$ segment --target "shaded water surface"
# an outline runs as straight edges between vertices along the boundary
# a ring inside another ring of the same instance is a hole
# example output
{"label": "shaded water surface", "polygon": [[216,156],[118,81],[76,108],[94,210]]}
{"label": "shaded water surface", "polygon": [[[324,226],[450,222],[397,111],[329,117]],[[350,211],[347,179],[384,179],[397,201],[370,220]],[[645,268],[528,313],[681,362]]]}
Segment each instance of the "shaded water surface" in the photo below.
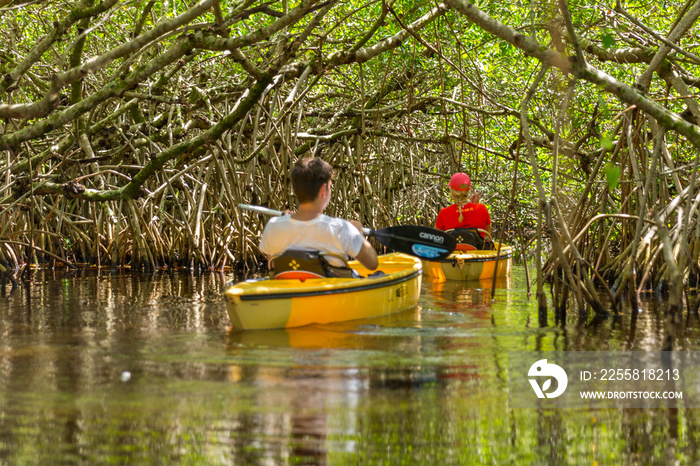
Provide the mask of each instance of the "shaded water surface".
{"label": "shaded water surface", "polygon": [[[155,274],[112,275],[93,271],[35,273],[29,286],[4,292],[0,300],[0,464],[58,463],[301,464],[645,464],[697,464],[700,416],[696,410],[543,410],[508,408],[507,377],[508,351],[659,350],[663,331],[663,303],[650,298],[634,320],[629,309],[622,318],[580,323],[578,316],[570,315],[565,325],[539,326],[535,301],[527,299],[522,272],[516,268],[512,279],[499,283],[494,301],[482,284],[435,283],[425,279],[419,308],[381,319],[282,331],[226,332],[229,324],[222,295],[226,277]],[[698,350],[698,320],[685,320],[677,345],[683,350]]]}

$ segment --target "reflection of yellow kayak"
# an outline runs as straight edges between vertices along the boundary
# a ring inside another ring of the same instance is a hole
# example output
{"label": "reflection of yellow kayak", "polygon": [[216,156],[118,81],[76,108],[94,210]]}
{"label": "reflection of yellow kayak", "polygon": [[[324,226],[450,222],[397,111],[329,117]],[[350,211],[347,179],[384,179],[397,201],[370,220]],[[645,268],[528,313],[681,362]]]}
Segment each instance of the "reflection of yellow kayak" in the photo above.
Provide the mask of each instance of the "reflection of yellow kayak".
{"label": "reflection of yellow kayak", "polygon": [[505,245],[501,245],[497,271],[496,267],[496,258],[499,245],[496,241],[494,250],[482,250],[456,251],[445,259],[439,261],[423,262],[424,272],[427,276],[442,280],[457,280],[461,281],[491,279],[494,274],[498,277],[506,277],[510,275],[512,263],[512,247]]}
{"label": "reflection of yellow kayak", "polygon": [[[409,309],[416,305],[420,292],[422,266],[419,259],[403,254],[395,253],[379,256],[379,269],[386,275],[370,278],[329,278],[307,279],[303,282],[297,279],[279,280],[250,280],[228,287],[225,293],[228,313],[234,329],[268,329],[298,327],[316,323],[327,323],[375,317]],[[348,265],[364,276],[371,274],[356,261],[350,261]]]}
{"label": "reflection of yellow kayak", "polygon": [[420,306],[415,306],[404,311],[359,321],[348,321],[329,324],[317,324],[301,327],[270,330],[252,330],[244,332],[233,330],[228,333],[228,343],[230,351],[236,351],[241,345],[249,348],[253,346],[262,346],[268,348],[341,349],[373,349],[390,351],[395,343],[394,339],[378,338],[373,329],[399,327],[411,323],[420,322]]}

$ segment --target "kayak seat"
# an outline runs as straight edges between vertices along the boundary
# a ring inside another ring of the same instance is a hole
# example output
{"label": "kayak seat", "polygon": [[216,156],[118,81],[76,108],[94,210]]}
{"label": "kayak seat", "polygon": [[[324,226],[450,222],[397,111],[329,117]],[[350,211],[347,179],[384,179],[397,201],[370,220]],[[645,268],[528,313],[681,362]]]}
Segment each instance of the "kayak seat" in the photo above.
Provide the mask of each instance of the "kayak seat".
{"label": "kayak seat", "polygon": [[275,279],[298,279],[303,282],[307,279],[312,278],[325,278],[325,276],[315,273],[307,271],[297,271],[291,270],[289,271],[285,271],[275,274]]}
{"label": "kayak seat", "polygon": [[458,228],[445,231],[453,237],[454,237],[457,243],[456,250],[464,251],[477,250],[493,250],[494,248],[493,242],[490,236],[486,231],[475,228]]}
{"label": "kayak seat", "polygon": [[[354,271],[347,266],[347,261],[341,256],[335,254],[323,253],[319,251],[308,251],[304,250],[290,249],[272,258],[269,265],[270,277],[274,279],[298,279],[302,281],[312,278],[352,278]],[[333,266],[326,257],[335,257],[343,261],[344,267]]]}

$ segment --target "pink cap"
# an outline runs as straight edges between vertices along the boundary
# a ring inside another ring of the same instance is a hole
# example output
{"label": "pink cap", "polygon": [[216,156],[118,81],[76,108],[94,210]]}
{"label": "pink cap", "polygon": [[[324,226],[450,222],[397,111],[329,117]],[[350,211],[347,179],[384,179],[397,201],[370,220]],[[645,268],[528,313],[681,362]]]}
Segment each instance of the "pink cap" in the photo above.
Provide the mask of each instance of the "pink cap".
{"label": "pink cap", "polygon": [[457,173],[452,176],[450,181],[448,185],[451,188],[458,191],[465,191],[471,189],[471,182],[469,176],[464,173]]}

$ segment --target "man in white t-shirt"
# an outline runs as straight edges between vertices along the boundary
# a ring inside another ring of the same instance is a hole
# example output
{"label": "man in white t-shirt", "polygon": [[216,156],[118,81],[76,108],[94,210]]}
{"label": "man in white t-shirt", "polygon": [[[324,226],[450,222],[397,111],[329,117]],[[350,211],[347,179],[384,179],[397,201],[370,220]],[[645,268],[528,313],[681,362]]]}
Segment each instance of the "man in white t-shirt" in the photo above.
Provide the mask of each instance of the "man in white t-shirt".
{"label": "man in white t-shirt", "polygon": [[[289,249],[297,249],[337,254],[355,258],[369,271],[378,268],[378,260],[376,252],[368,241],[363,236],[361,223],[327,216],[322,213],[330,202],[331,196],[333,169],[327,162],[317,158],[305,158],[299,160],[292,169],[291,176],[293,191],[300,204],[297,212],[290,215],[272,218],[265,227],[260,244],[260,250],[270,258],[278,255]],[[332,265],[343,266],[335,261]],[[334,261],[331,256],[328,261]]]}

